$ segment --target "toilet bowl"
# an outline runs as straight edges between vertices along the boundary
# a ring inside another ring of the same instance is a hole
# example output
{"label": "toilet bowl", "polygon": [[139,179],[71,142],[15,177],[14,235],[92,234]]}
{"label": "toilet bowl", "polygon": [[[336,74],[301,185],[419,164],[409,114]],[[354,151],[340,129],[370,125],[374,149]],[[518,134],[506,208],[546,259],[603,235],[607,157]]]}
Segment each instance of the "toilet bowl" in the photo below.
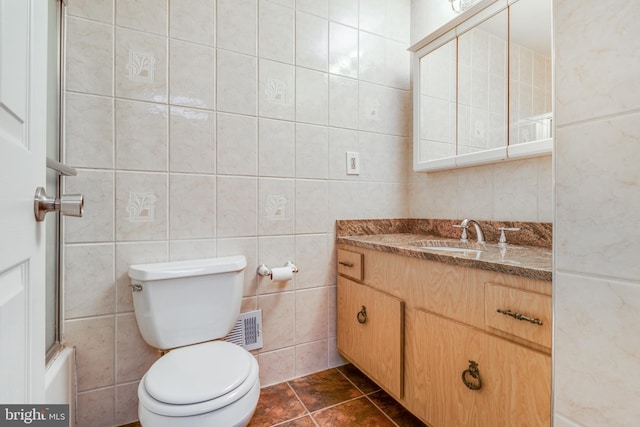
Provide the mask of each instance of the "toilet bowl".
{"label": "toilet bowl", "polygon": [[151,427],[178,426],[245,426],[252,416],[258,401],[260,389],[258,374],[258,364],[253,356],[237,345],[220,341],[214,341],[173,350],[155,363],[144,376],[138,387],[139,407],[138,414],[142,425]]}
{"label": "toilet bowl", "polygon": [[201,260],[131,266],[129,272],[132,282],[134,309],[141,334],[147,343],[161,349],[172,349],[153,364],[142,378],[138,388],[138,416],[143,427],[243,427],[248,424],[256,408],[260,393],[259,370],[255,357],[245,349],[233,343],[217,340],[227,335],[238,317],[243,285],[243,271],[247,263],[243,256]]}

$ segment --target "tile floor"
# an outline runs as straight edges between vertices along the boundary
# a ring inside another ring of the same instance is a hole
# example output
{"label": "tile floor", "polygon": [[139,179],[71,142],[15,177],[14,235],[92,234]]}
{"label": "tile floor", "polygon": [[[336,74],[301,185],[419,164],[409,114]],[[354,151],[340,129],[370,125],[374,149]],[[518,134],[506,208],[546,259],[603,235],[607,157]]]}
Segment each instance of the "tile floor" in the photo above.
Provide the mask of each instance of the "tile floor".
{"label": "tile floor", "polygon": [[[261,389],[261,396],[255,413],[249,427],[347,427],[351,426],[364,427],[422,427],[426,425],[412,415],[352,365],[345,365]],[[138,422],[125,427],[139,427]]]}

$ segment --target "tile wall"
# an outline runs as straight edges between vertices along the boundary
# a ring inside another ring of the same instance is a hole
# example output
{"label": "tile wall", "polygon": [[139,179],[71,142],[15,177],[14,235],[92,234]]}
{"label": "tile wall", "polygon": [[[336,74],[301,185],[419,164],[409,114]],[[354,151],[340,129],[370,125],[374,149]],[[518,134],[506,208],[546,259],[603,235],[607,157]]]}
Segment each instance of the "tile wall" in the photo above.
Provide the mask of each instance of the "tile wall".
{"label": "tile wall", "polygon": [[[248,258],[243,310],[263,309],[264,348],[257,353],[263,386],[342,364],[335,347],[334,219],[404,217],[409,214],[408,187],[411,164],[411,103],[409,53],[409,0],[92,0],[68,0],[66,23],[65,162],[79,169],[78,177],[65,179],[65,191],[86,194],[85,217],[64,220],[64,340],[77,348],[79,426],[116,426],[136,420],[138,380],[159,354],[141,340],[134,317],[126,269],[132,264],[240,254]],[[279,283],[255,279],[254,270],[259,263],[278,265],[293,259],[301,270],[292,282]],[[345,151],[359,151],[362,171],[359,176],[346,176]]]}
{"label": "tile wall", "polygon": [[640,166],[640,91],[638,43],[640,36],[640,4],[617,0],[575,2],[568,0],[554,0],[555,71],[556,99],[555,179],[556,183],[555,236],[554,409],[554,427],[594,426],[629,426],[638,424],[640,412],[637,402],[640,394],[635,374],[640,368],[640,268],[638,262],[640,251]]}

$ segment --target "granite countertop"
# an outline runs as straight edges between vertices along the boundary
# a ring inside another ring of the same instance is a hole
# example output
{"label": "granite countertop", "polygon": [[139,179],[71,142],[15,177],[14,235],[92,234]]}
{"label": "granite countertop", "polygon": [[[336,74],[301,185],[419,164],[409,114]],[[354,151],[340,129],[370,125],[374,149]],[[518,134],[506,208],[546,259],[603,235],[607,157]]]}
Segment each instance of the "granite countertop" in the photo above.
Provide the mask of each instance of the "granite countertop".
{"label": "granite countertop", "polygon": [[[383,229],[377,229],[381,233],[373,234],[343,235],[348,233],[338,233],[336,238],[338,243],[434,261],[509,274],[535,279],[548,281],[552,281],[552,252],[550,247],[515,244],[509,244],[501,246],[494,242],[478,243],[470,238],[468,243],[461,243],[459,239],[444,236],[440,233],[425,233],[421,229],[419,233],[411,232],[397,232],[385,233]],[[440,250],[420,248],[427,241],[432,245],[454,247],[463,247],[467,250],[445,252]],[[404,231],[395,229],[390,231]]]}

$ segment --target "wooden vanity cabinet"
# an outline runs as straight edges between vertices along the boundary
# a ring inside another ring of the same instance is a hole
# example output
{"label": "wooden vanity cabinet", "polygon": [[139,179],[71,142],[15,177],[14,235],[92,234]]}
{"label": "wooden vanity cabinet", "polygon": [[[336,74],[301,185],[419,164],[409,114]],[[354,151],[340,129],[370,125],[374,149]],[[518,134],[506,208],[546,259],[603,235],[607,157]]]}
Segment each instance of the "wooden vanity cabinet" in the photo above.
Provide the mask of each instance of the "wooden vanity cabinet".
{"label": "wooden vanity cabinet", "polygon": [[[347,245],[339,245],[338,260],[355,266],[338,272],[337,297],[337,340],[340,353],[393,396],[405,407],[432,427],[533,427],[550,425],[551,401],[551,333],[552,327],[551,284],[545,281],[437,262]],[[465,380],[473,385],[476,380],[471,374],[471,360],[476,365],[482,386],[476,390],[466,387]],[[361,325],[356,318],[362,307],[366,305],[367,323]]]}
{"label": "wooden vanity cabinet", "polygon": [[[424,362],[415,365],[415,369],[408,370],[411,374],[411,387],[416,391],[412,409],[415,414],[435,427],[457,427],[461,426],[548,427],[550,422],[551,361],[549,356],[465,325],[419,309],[413,309],[408,314],[411,318],[412,330],[411,360]],[[476,364],[479,380],[471,374],[472,364]],[[465,386],[465,380],[471,387]]]}
{"label": "wooden vanity cabinet", "polygon": [[357,283],[344,277],[339,277],[337,288],[337,319],[338,324],[337,339],[337,346],[340,352],[357,366],[368,376],[384,388],[396,398],[402,398],[403,364],[403,333],[404,305],[401,300],[362,284]]}

